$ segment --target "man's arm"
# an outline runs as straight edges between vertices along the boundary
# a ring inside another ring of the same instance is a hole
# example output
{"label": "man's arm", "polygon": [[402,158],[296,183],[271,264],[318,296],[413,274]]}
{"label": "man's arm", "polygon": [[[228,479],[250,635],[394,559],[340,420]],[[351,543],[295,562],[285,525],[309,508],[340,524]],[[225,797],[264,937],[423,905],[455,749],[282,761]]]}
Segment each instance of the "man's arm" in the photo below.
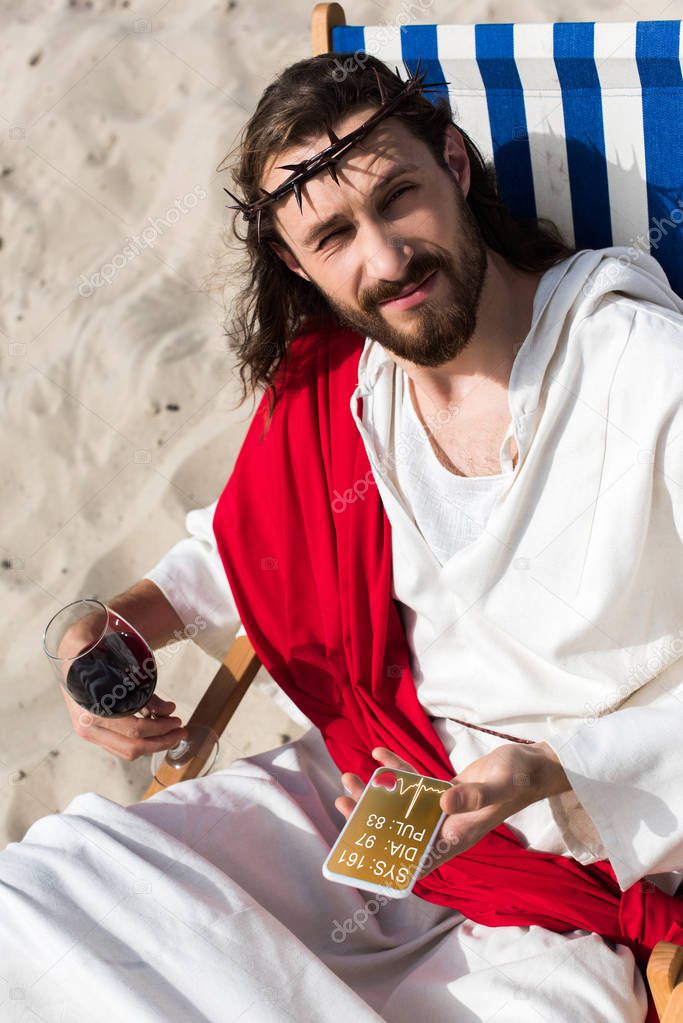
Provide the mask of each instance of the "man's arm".
{"label": "man's arm", "polygon": [[182,637],[190,638],[205,652],[219,661],[223,659],[233,642],[240,626],[239,616],[218,550],[213,529],[213,518],[217,501],[208,506],[188,512],[185,525],[188,535],[181,539],[145,574],[144,578],[157,586],[176,614],[181,625],[172,627],[183,629]]}
{"label": "man's arm", "polygon": [[143,578],[121,593],[105,602],[137,629],[152,649],[158,649],[183,634],[184,624],[177,612],[158,586],[148,578]]}
{"label": "man's arm", "polygon": [[[683,489],[683,391],[680,378],[683,320],[668,343],[676,358],[668,354],[665,364],[670,385],[665,388],[661,374],[654,377],[663,428],[652,446],[651,480],[652,496],[648,524],[656,523],[647,546],[638,552],[638,572],[632,584],[633,600],[642,600],[644,615],[657,618],[650,643],[635,663],[626,689],[631,691],[616,710],[588,716],[568,732],[559,729],[545,738],[560,760],[572,789],[549,799],[550,810],[567,846],[574,856],[582,844],[574,832],[575,798],[597,831],[623,891],[645,876],[683,871],[683,663],[682,651]],[[649,354],[658,335],[650,327],[643,337]],[[633,689],[633,681],[644,677],[643,684]]]}
{"label": "man's arm", "polygon": [[[683,775],[683,669],[678,661],[642,689],[630,704],[594,720],[584,721],[569,734],[558,733],[547,737],[547,742],[556,752],[571,786],[571,794],[577,798],[598,832],[622,891],[645,876],[683,870],[683,789],[679,781]],[[572,852],[575,838],[572,826],[571,800],[561,793],[549,798],[549,804],[564,841]],[[646,703],[650,688],[657,693],[649,705],[637,705],[640,700]]]}

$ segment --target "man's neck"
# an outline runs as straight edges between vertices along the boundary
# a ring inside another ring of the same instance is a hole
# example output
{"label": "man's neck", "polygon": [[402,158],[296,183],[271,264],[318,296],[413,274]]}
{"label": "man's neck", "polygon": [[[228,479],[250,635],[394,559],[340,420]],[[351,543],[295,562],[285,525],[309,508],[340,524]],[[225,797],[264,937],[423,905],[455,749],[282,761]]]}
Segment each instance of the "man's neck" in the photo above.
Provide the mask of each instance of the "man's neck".
{"label": "man's neck", "polygon": [[478,311],[476,328],[467,346],[453,359],[437,367],[424,367],[389,353],[394,360],[412,380],[417,394],[424,399],[428,408],[440,409],[451,404],[461,405],[471,393],[470,408],[473,404],[474,391],[491,396],[492,390],[506,395],[511,370],[515,357],[531,326],[534,297],[543,271],[525,272],[512,267],[502,256],[488,248],[488,264]]}

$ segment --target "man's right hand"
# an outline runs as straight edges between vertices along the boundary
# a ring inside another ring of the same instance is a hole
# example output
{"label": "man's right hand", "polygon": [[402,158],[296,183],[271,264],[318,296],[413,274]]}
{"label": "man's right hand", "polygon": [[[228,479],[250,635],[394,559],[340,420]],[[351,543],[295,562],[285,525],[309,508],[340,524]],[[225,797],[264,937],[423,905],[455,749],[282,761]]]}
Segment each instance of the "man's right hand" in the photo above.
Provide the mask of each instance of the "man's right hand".
{"label": "man's right hand", "polygon": [[[139,717],[133,714],[115,718],[94,715],[76,703],[64,688],[60,687],[64,697],[74,730],[78,736],[130,761],[171,747],[187,735],[180,718],[172,715],[176,705],[154,694],[145,706],[158,717]],[[117,611],[141,633],[153,649],[165,645],[183,627],[183,623],[157,586],[149,580],[143,579],[123,593],[107,602],[112,609]],[[61,657],[73,657],[98,639],[102,629],[101,615],[87,615],[73,625],[61,640],[59,652]]]}
{"label": "man's right hand", "polygon": [[187,735],[180,718],[171,715],[176,705],[171,701],[165,701],[154,693],[146,707],[159,716],[155,719],[128,715],[116,718],[95,716],[75,702],[64,688],[60,687],[65,700],[74,730],[78,736],[113,753],[128,761],[171,747]]}

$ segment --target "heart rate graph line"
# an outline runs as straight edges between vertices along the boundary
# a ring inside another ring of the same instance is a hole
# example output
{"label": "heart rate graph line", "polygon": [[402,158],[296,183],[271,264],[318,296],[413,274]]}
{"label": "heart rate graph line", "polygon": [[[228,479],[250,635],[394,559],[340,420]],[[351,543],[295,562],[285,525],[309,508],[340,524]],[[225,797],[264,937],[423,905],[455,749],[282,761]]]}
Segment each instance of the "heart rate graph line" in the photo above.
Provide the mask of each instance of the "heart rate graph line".
{"label": "heart rate graph line", "polygon": [[406,783],[408,780],[396,775],[397,787],[401,795],[406,795],[413,787],[415,790],[412,799],[404,815],[404,819],[409,816],[419,796],[423,792],[435,792],[440,793],[447,790],[448,786],[447,783],[445,788],[441,786],[437,787],[426,784],[426,780],[420,776],[417,782]]}

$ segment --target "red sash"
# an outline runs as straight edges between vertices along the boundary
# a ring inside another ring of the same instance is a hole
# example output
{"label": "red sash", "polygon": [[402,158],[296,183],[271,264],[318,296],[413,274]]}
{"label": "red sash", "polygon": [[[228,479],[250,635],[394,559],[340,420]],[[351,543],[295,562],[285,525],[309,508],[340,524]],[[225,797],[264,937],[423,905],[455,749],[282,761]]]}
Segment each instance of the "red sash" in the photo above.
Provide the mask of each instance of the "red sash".
{"label": "red sash", "polygon": [[[455,775],[449,757],[417,697],[406,636],[391,592],[392,570],[391,532],[362,439],[349,409],[364,339],[354,332],[329,326],[299,335],[277,372],[280,399],[266,428],[267,395],[262,398],[214,515],[214,534],[241,620],[258,656],[273,679],[320,730],[338,770],[357,773],[365,784],[377,765],[370,750],[385,745],[425,774],[448,780]],[[558,933],[580,928],[630,946],[642,971],[654,945],[661,939],[683,944],[683,901],[642,880],[622,893],[608,859],[585,866],[568,857],[526,849],[503,823],[473,846],[416,883],[413,892],[428,901],[453,908],[487,926],[538,925]],[[657,1023],[651,996],[646,1023]]]}

